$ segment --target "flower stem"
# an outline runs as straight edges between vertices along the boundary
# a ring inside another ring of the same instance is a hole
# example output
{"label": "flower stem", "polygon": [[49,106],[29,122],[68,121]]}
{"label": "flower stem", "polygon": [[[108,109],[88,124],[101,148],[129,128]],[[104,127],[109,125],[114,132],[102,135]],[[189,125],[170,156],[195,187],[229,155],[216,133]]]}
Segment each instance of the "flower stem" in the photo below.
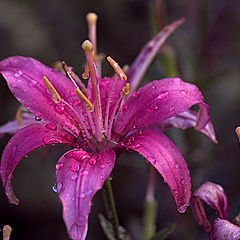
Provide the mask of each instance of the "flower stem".
{"label": "flower stem", "polygon": [[155,188],[155,180],[156,174],[155,170],[151,165],[149,168],[149,175],[147,191],[144,206],[144,239],[147,240],[151,239],[154,236],[156,232],[156,223],[157,205],[157,201],[156,201],[154,196]]}
{"label": "flower stem", "polygon": [[113,193],[111,184],[110,177],[108,177],[105,182],[103,188],[103,190],[104,200],[107,212],[108,218],[110,221],[112,223],[115,237],[116,240],[120,240],[119,231],[119,222],[115,205]]}

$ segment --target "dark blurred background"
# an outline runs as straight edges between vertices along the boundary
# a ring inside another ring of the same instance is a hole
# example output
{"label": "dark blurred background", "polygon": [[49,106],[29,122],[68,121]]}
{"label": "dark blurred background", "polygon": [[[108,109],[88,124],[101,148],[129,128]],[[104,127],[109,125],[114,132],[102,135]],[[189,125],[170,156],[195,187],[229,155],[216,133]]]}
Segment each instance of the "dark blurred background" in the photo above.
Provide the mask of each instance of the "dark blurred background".
{"label": "dark blurred background", "polygon": [[[57,60],[63,60],[73,67],[80,75],[83,71],[84,60],[80,45],[88,36],[85,15],[91,10],[99,15],[98,28],[98,51],[110,55],[119,62],[120,66],[132,63],[143,46],[161,26],[183,17],[186,19],[185,23],[171,35],[168,44],[175,56],[176,64],[174,68],[175,74],[188,82],[193,82],[198,85],[210,107],[210,114],[220,144],[216,145],[205,137],[191,129],[186,131],[175,129],[166,132],[181,151],[190,169],[192,179],[193,191],[205,181],[210,181],[223,185],[229,200],[229,216],[232,220],[240,209],[240,178],[239,143],[234,131],[240,123],[240,71],[239,67],[240,57],[240,1],[206,0],[190,1],[186,0],[157,1],[163,4],[163,8],[157,8],[155,0],[106,0],[70,1],[58,0],[7,0],[0,0],[0,59],[15,55],[31,56],[50,66]],[[51,189],[55,182],[55,165],[57,160],[66,149],[61,146],[56,146],[48,152],[44,149],[34,151],[17,166],[13,180],[14,191],[21,201],[19,206],[10,205],[5,196],[2,185],[0,187],[0,229],[7,223],[13,228],[12,239],[68,239],[61,213],[61,206],[56,193]],[[143,202],[146,190],[148,175],[148,165],[145,159],[134,153],[123,153],[113,171],[112,180],[117,208],[121,224],[126,227],[133,239],[141,240],[143,209]],[[167,185],[163,183],[161,176],[157,176],[156,197],[158,201],[157,228],[160,229],[176,223],[176,228],[168,239],[176,240],[187,239],[208,239],[207,235],[198,227],[189,210],[183,215],[178,212],[173,198]],[[15,118],[15,114],[19,105],[10,92],[4,79],[0,78],[0,106],[1,112],[0,125]],[[89,224],[88,239],[106,239],[98,222],[98,212],[105,213],[101,191],[94,198]],[[164,52],[160,52],[143,79],[143,83],[171,75],[165,68]],[[2,152],[10,136],[5,136],[0,141],[0,152]],[[112,75],[112,70],[104,63],[104,75]],[[213,211],[208,211],[209,217],[213,220],[216,216]]]}

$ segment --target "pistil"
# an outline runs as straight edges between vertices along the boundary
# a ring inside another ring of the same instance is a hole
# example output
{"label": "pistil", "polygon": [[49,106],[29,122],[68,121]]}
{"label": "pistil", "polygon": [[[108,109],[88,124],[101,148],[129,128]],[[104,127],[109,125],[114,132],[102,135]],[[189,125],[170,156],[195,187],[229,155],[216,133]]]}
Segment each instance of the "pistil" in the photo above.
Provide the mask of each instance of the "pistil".
{"label": "pistil", "polygon": [[96,24],[98,17],[95,13],[94,13],[91,12],[86,15],[86,19],[88,23],[89,34],[89,38],[93,46],[93,50],[96,55],[97,55],[97,51],[96,30]]}

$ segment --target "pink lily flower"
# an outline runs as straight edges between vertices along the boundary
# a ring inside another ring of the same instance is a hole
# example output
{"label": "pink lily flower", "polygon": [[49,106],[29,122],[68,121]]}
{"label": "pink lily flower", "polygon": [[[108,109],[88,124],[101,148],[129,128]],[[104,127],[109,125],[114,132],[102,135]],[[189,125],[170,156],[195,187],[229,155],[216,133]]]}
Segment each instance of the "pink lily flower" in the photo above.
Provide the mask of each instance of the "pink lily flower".
{"label": "pink lily flower", "polygon": [[[194,193],[192,197],[191,204],[191,208],[194,216],[198,224],[203,227],[203,228],[209,235],[210,240],[240,240],[240,227],[232,223],[228,219],[228,202],[227,197],[223,189],[220,185],[209,182],[206,182],[200,186]],[[205,212],[203,207],[202,200],[217,212],[218,216],[213,222],[212,227],[208,220]],[[235,219],[240,224],[240,213]]]}
{"label": "pink lily flower", "polygon": [[[0,172],[7,197],[10,203],[18,204],[19,200],[15,197],[11,184],[12,174],[19,161],[30,152],[37,148],[47,145],[56,144],[65,144],[73,148],[61,157],[56,166],[56,184],[58,194],[63,206],[63,216],[69,235],[73,239],[85,239],[87,232],[91,201],[95,193],[101,188],[114,167],[117,155],[127,148],[139,152],[157,169],[171,189],[179,211],[184,213],[191,197],[191,183],[188,168],[181,154],[169,138],[161,132],[167,128],[173,126],[185,129],[195,126],[196,130],[200,131],[216,142],[214,131],[208,117],[208,105],[204,103],[202,94],[195,85],[183,82],[180,78],[167,78],[160,80],[156,80],[135,91],[136,87],[154,56],[167,37],[182,21],[178,21],[166,27],[144,47],[140,54],[131,67],[126,77],[124,73],[113,59],[108,58],[119,77],[107,78],[102,78],[97,74],[90,41],[85,41],[83,47],[90,72],[90,77],[87,90],[73,73],[65,66],[66,75],[46,66],[34,59],[30,58],[17,56],[8,58],[0,62],[0,71],[13,94],[24,107],[45,122],[27,122],[25,127],[20,129],[11,139],[4,150],[1,161]],[[200,109],[198,113],[188,110],[197,103]]]}

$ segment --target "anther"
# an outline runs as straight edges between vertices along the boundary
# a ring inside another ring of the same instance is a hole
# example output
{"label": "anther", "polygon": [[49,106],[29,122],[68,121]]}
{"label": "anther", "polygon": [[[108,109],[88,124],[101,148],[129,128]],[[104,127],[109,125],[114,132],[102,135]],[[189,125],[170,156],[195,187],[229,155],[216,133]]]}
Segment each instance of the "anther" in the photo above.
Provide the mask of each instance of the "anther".
{"label": "anther", "polygon": [[123,81],[126,81],[127,79],[127,77],[123,70],[119,67],[118,63],[109,56],[108,55],[107,59],[110,64],[114,69],[119,78]]}
{"label": "anther", "polygon": [[43,79],[43,81],[49,92],[52,98],[55,103],[59,103],[61,101],[61,97],[60,96],[49,80],[44,76]]}
{"label": "anther", "polygon": [[90,52],[92,52],[93,48],[92,44],[89,40],[85,40],[82,45],[82,49],[85,51]]}
{"label": "anther", "polygon": [[75,88],[75,92],[77,96],[81,101],[84,106],[87,110],[89,112],[93,112],[94,108],[94,107],[87,97],[83,94],[81,90],[77,88],[76,90]]}
{"label": "anther", "polygon": [[96,24],[96,22],[98,18],[97,14],[96,14],[92,12],[91,12],[87,14],[86,17],[87,22],[92,25],[95,24]]}
{"label": "anther", "polygon": [[3,240],[9,240],[11,235],[12,229],[9,225],[5,225],[3,228]]}
{"label": "anther", "polygon": [[122,88],[121,97],[123,98],[128,94],[129,94],[130,85],[128,82],[125,87]]}

